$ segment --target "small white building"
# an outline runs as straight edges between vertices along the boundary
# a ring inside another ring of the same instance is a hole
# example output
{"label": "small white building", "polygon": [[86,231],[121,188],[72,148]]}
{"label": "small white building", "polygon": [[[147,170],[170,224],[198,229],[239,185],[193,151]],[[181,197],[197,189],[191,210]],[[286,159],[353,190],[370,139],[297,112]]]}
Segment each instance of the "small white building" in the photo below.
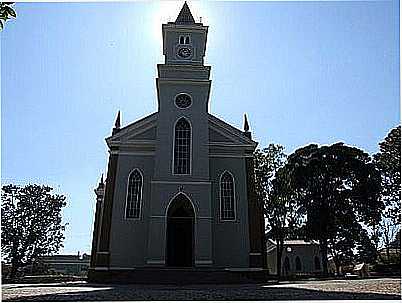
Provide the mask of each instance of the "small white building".
{"label": "small white building", "polygon": [[[282,256],[282,276],[297,275],[314,275],[322,273],[322,266],[319,249],[319,245],[317,241],[291,240],[286,240],[284,243],[284,248]],[[271,239],[267,239],[267,264],[270,274],[277,274],[277,251],[276,242]]]}

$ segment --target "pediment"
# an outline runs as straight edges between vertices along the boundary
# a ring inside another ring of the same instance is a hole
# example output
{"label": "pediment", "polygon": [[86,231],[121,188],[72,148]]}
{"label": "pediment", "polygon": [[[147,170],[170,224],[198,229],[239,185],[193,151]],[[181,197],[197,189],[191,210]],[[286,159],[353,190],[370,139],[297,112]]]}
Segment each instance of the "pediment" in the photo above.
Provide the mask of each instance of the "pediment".
{"label": "pediment", "polygon": [[128,140],[156,140],[156,125],[152,125],[150,128],[144,129],[140,129],[138,132],[127,137]]}
{"label": "pediment", "polygon": [[236,141],[232,138],[223,134],[217,130],[210,127],[209,130],[209,141],[212,142],[220,142],[235,143]]}
{"label": "pediment", "polygon": [[108,146],[125,145],[150,143],[156,140],[156,131],[157,113],[153,114],[132,123],[120,129],[120,131],[106,139]]}
{"label": "pediment", "polygon": [[255,148],[258,143],[254,141],[249,138],[240,130],[234,127],[213,115],[209,114],[208,120],[209,124],[209,139],[210,145],[223,144],[230,146],[230,145],[237,146],[246,146]]}

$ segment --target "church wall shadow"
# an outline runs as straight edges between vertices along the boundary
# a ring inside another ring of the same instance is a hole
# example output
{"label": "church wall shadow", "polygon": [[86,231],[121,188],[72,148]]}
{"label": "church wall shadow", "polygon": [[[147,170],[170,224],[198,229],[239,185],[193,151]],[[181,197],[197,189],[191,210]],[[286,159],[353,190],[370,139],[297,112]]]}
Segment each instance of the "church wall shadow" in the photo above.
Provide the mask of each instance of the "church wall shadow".
{"label": "church wall shadow", "polygon": [[[276,300],[281,301],[288,300],[292,301],[297,300],[401,300],[401,295],[360,292],[346,292],[324,291],[290,287],[264,287],[260,285],[249,285],[225,286],[208,285],[186,286],[174,286],[162,285],[158,286],[136,285],[98,285],[99,289],[93,285],[84,285],[87,287],[95,288],[91,291],[66,291],[62,293],[54,294],[23,296],[10,300],[3,299],[3,301],[57,301],[61,302],[72,301],[145,301],[149,300],[156,301],[166,300],[170,301],[193,300],[205,301],[212,300],[245,300],[249,301],[258,300]],[[104,289],[104,287],[109,287],[109,289]],[[72,285],[73,288],[78,285]]]}

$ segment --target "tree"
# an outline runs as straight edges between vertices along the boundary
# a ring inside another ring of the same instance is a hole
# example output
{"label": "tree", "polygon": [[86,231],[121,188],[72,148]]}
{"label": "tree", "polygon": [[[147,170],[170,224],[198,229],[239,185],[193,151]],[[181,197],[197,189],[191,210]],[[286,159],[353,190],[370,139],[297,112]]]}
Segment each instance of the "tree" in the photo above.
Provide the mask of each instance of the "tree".
{"label": "tree", "polygon": [[357,261],[362,262],[370,264],[376,263],[377,259],[378,253],[377,247],[370,237],[367,231],[367,230],[362,228],[360,232],[359,240],[357,246]]}
{"label": "tree", "polygon": [[12,18],[16,18],[16,13],[13,7],[12,7],[14,4],[14,2],[0,2],[0,29],[3,29],[6,22],[8,20]]}
{"label": "tree", "polygon": [[382,184],[383,190],[382,195],[387,207],[391,212],[390,214],[393,221],[400,224],[401,220],[400,214],[401,208],[401,126],[398,126],[390,131],[384,141],[379,142],[380,152],[374,155],[375,162],[382,175]]}
{"label": "tree", "polygon": [[254,154],[255,166],[254,164],[255,171],[256,183],[255,181],[256,190],[258,197],[261,201],[266,201],[269,194],[272,190],[273,186],[272,182],[277,172],[280,168],[284,166],[287,157],[284,151],[284,147],[280,145],[269,144],[269,146],[261,150],[257,149]]}
{"label": "tree", "polygon": [[350,213],[346,215],[336,218],[336,225],[333,232],[333,237],[328,239],[328,253],[332,258],[335,265],[336,270],[338,277],[341,273],[340,268],[345,265],[351,265],[355,258],[354,249],[359,241],[360,239],[360,234],[362,230],[361,225],[357,221],[353,212],[349,209]]}
{"label": "tree", "polygon": [[380,151],[374,155],[375,162],[381,173],[382,181],[382,198],[386,206],[382,215],[382,220],[378,227],[381,230],[376,232],[382,235],[381,239],[386,249],[387,259],[389,262],[390,256],[389,249],[392,242],[395,238],[398,230],[400,229],[401,219],[401,126],[391,129],[387,136],[383,141],[379,143]]}
{"label": "tree", "polygon": [[11,263],[11,269],[10,278],[14,279],[19,268],[26,265],[31,264],[36,261],[39,256],[49,254],[55,253],[63,246],[62,242],[64,238],[63,232],[66,225],[62,225],[62,217],[61,212],[63,207],[66,206],[65,196],[51,193],[52,188],[44,185],[27,185],[23,187],[9,184],[2,187],[1,224],[2,224],[1,245],[4,258]]}
{"label": "tree", "polygon": [[299,193],[299,198],[301,209],[307,216],[306,231],[308,238],[319,240],[324,274],[328,274],[328,252],[336,248],[336,242],[339,241],[339,236],[345,233],[345,228],[354,228],[357,221],[371,225],[379,222],[383,205],[379,195],[381,187],[379,174],[369,155],[358,148],[346,146],[342,143],[338,143],[328,146],[319,146],[314,143],[297,150],[288,157],[288,161],[284,168],[288,173],[293,191]]}
{"label": "tree", "polygon": [[289,190],[286,173],[281,170],[286,161],[286,155],[284,152],[284,147],[280,145],[271,144],[263,150],[257,150],[254,155],[255,163],[256,189],[258,199],[264,203],[264,210],[267,226],[266,226],[269,237],[274,239],[276,243],[277,261],[277,271],[278,279],[280,279],[282,267],[281,263],[284,245],[284,240],[289,237],[298,225],[298,219],[296,203],[293,193]]}

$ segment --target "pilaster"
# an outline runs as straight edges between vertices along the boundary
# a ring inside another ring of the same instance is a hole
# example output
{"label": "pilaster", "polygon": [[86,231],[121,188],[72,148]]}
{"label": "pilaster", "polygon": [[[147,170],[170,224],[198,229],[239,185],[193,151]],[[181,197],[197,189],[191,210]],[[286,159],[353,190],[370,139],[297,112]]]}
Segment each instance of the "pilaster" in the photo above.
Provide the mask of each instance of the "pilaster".
{"label": "pilaster", "polygon": [[103,177],[97,188],[94,190],[96,195],[96,201],[95,216],[93,234],[92,243],[91,254],[90,267],[94,267],[96,263],[96,256],[98,249],[98,241],[100,230],[99,230],[102,223],[101,221],[102,217],[102,206],[104,198],[104,188]]}
{"label": "pilaster", "polygon": [[255,190],[254,167],[254,161],[253,157],[249,157],[245,158],[246,164],[247,191],[248,207],[249,235],[250,246],[249,261],[249,266],[252,268],[266,268],[267,266],[265,243],[265,228],[263,211],[263,207],[262,203],[259,203],[257,197]]}
{"label": "pilaster", "polygon": [[113,199],[114,195],[116,178],[118,159],[118,154],[114,154],[110,153],[109,158],[108,168],[104,200],[102,211],[102,215],[99,240],[98,247],[96,254],[96,267],[108,267],[110,263],[110,236],[112,215],[113,203]]}

